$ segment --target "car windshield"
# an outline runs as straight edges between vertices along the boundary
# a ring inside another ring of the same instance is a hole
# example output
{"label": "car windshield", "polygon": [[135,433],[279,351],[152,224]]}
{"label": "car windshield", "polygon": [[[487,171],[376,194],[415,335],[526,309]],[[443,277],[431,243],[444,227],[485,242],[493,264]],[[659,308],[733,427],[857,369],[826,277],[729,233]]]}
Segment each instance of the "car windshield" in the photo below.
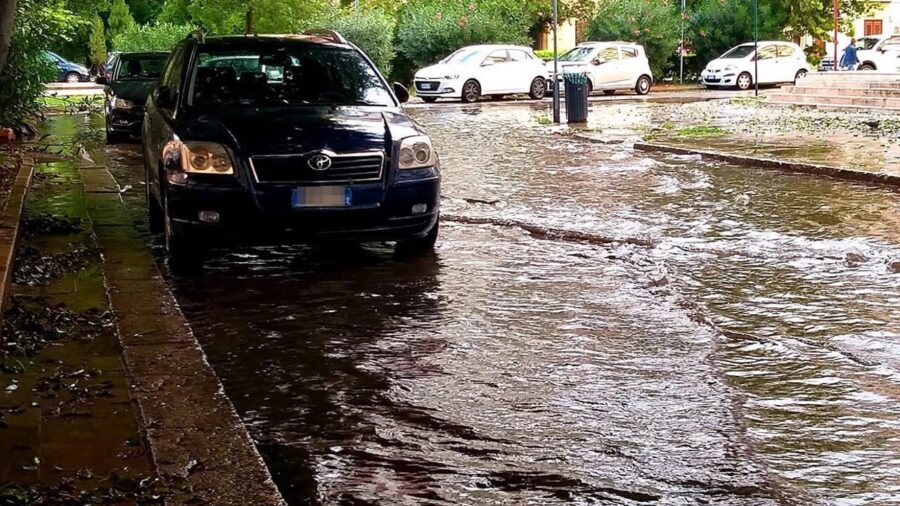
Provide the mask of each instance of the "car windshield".
{"label": "car windshield", "polygon": [[719,58],[726,59],[740,59],[745,58],[750,55],[754,53],[754,45],[742,45],[734,48],[730,50]]}
{"label": "car windshield", "polygon": [[561,56],[559,57],[559,61],[582,61],[588,59],[593,52],[594,52],[595,48],[591,47],[577,47],[570,50]]}
{"label": "car windshield", "polygon": [[477,57],[484,52],[476,49],[462,49],[455,52],[443,60],[442,63],[461,64],[465,64],[480,60],[481,59]]}
{"label": "car windshield", "polygon": [[872,37],[873,38],[864,38],[860,40],[857,46],[860,49],[869,50],[873,48],[877,44],[880,39]]}
{"label": "car windshield", "polygon": [[355,50],[322,46],[274,46],[270,48],[224,51],[215,53],[203,52],[197,56],[197,63],[192,76],[188,105],[195,107],[301,105],[361,105],[394,106],[393,99],[383,81],[369,63]]}
{"label": "car windshield", "polygon": [[115,80],[122,81],[145,80],[155,80],[159,79],[166,61],[167,57],[163,55],[155,55],[151,56],[126,56],[122,57],[120,62]]}

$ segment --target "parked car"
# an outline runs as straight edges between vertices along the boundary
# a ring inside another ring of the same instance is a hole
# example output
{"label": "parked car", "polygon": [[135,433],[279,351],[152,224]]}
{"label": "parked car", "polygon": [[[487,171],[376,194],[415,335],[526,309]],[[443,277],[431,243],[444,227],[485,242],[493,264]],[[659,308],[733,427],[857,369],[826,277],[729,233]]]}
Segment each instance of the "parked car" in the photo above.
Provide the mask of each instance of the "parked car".
{"label": "parked car", "polygon": [[[366,241],[397,241],[400,250],[423,251],[433,248],[439,230],[440,175],[438,155],[427,133],[404,113],[400,104],[410,98],[403,84],[390,85],[363,52],[332,30],[314,30],[302,35],[204,37],[196,33],[176,45],[166,65],[158,87],[150,94],[143,125],[148,207],[151,229],[164,232],[166,250],[173,261],[198,259],[207,245],[230,239],[244,244],[258,242],[294,243],[315,240]],[[255,68],[247,67],[250,59],[256,60]]]}
{"label": "parked car", "polygon": [[72,83],[89,81],[90,77],[90,71],[84,66],[71,62],[52,52],[48,51],[44,53],[49,61],[56,66],[58,72],[56,82],[67,82]]}
{"label": "parked car", "polygon": [[752,42],[736,46],[718,58],[709,62],[701,74],[702,83],[710,88],[719,87],[736,87],[742,90],[750,89],[756,81],[756,67],[758,63],[759,84],[773,84],[794,82],[808,73],[810,69],[804,53],[798,45],[790,42],[776,41],[759,41],[757,50]]}
{"label": "parked car", "polygon": [[149,52],[147,53],[124,53],[115,58],[110,78],[103,76],[97,78],[97,84],[104,85],[105,99],[105,117],[107,142],[112,144],[123,140],[131,135],[139,135],[142,127],[145,105],[151,90],[157,83],[169,54],[164,52]]}
{"label": "parked car", "polygon": [[[644,95],[649,92],[653,83],[653,77],[644,48],[640,45],[627,42],[584,42],[560,56],[557,61],[558,71],[562,74],[569,72],[587,73],[589,93],[593,91],[601,91],[610,96],[620,90],[634,90],[637,94]],[[553,61],[547,63],[548,72],[553,73]],[[557,82],[562,83],[562,76],[557,76]]]}
{"label": "parked car", "polygon": [[459,98],[464,102],[474,102],[482,96],[489,96],[496,98],[512,94],[529,94],[532,99],[540,99],[545,96],[547,75],[543,62],[528,47],[508,45],[480,45],[465,47],[455,52],[437,64],[423,68],[415,74],[414,83],[416,94],[426,102],[433,102],[442,97],[451,98]]}
{"label": "parked car", "polygon": [[[879,35],[875,36],[865,36],[857,39],[857,54],[860,61],[861,62],[865,61],[869,53],[877,43],[881,41],[883,37]],[[821,72],[830,71],[834,70],[834,58],[830,55],[825,55],[820,62],[818,66],[818,71]],[[841,58],[843,55],[843,49],[841,49]]]}
{"label": "parked car", "polygon": [[900,35],[896,35],[880,38],[872,47],[865,51],[858,51],[858,58],[860,62],[857,69],[867,71],[900,72]]}

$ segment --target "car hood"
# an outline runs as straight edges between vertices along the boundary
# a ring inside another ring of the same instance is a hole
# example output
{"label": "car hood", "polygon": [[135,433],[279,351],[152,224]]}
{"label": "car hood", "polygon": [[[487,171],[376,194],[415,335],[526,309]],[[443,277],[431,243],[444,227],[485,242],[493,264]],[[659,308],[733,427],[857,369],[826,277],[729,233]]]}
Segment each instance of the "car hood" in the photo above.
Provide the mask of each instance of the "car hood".
{"label": "car hood", "polygon": [[426,67],[416,72],[415,77],[422,79],[429,79],[442,78],[449,75],[459,75],[463,73],[465,68],[464,66],[455,64],[438,64]]}
{"label": "car hood", "polygon": [[[578,70],[579,71],[583,71],[587,70],[588,66],[588,62],[578,62],[562,61],[558,61],[557,65],[559,72]],[[548,62],[547,61],[546,66],[547,70],[552,73],[554,69],[554,63],[552,60]]]}
{"label": "car hood", "polygon": [[128,100],[140,105],[144,105],[151,91],[157,83],[157,81],[149,80],[142,80],[140,81],[126,81],[114,82],[108,85],[109,91],[116,97]]}
{"label": "car hood", "polygon": [[179,134],[183,139],[226,143],[243,156],[266,154],[299,154],[317,150],[329,150],[337,153],[376,150],[385,150],[389,155],[392,141],[422,133],[421,128],[397,108],[353,107],[295,107],[291,108],[239,108],[228,111],[217,110],[206,114],[201,113],[186,123]]}

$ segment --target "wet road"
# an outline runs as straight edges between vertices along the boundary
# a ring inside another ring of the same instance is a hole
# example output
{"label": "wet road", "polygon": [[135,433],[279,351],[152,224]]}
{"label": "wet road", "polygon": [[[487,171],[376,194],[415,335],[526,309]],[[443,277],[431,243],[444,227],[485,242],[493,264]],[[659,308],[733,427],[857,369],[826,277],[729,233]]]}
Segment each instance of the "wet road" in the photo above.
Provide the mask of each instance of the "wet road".
{"label": "wet road", "polygon": [[[531,502],[702,504],[888,504],[900,502],[900,278],[889,265],[900,260],[900,200],[897,193],[877,187],[635,152],[622,145],[583,144],[538,124],[531,106],[418,109],[411,113],[429,129],[444,159],[444,225],[436,256],[416,260],[395,258],[389,247],[253,249],[227,253],[209,263],[202,277],[169,277],[175,293],[234,404],[250,428],[283,494],[292,504],[344,502],[505,504]],[[140,156],[133,145],[91,149],[96,161],[110,165],[143,229]],[[58,138],[78,137],[92,148],[99,139],[98,119],[54,119]]]}

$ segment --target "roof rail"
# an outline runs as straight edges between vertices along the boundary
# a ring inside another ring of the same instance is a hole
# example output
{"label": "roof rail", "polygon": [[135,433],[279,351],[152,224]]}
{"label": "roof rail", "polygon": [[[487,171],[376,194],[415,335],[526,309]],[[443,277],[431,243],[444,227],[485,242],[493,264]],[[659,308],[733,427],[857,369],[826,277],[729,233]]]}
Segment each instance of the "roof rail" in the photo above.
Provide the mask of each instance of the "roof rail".
{"label": "roof rail", "polygon": [[303,35],[318,36],[329,40],[334,43],[342,44],[346,44],[347,40],[338,32],[336,30],[326,29],[312,29],[304,32],[303,31]]}
{"label": "roof rail", "polygon": [[204,44],[205,42],[205,35],[202,29],[198,29],[193,31],[188,34],[188,38],[192,38],[197,40],[199,44]]}

